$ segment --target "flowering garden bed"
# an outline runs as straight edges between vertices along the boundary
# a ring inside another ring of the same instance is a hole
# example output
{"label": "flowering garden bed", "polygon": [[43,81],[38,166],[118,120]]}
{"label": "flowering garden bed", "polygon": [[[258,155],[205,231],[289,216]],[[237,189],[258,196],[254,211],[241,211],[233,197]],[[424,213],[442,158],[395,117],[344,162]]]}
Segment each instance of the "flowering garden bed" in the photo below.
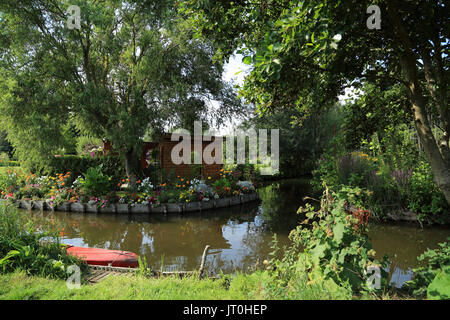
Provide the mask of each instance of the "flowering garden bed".
{"label": "flowering garden bed", "polygon": [[31,173],[25,174],[22,169],[8,170],[6,174],[0,175],[0,198],[2,202],[14,203],[17,207],[32,210],[45,210],[102,213],[178,213],[200,211],[237,205],[259,199],[256,191],[254,182],[239,180],[243,177],[240,171],[222,170],[220,176],[215,179],[207,176],[204,180],[195,178],[191,179],[179,176],[166,178],[166,182],[155,185],[147,178],[137,179],[132,187],[128,177],[115,182],[108,176],[101,172],[101,167],[88,169],[85,175],[72,178],[70,172],[53,176],[37,176]]}
{"label": "flowering garden bed", "polygon": [[[28,200],[21,200],[13,202],[17,207],[30,210],[43,210],[66,211],[89,213],[179,213],[201,211],[233,206],[257,200],[259,200],[258,192],[253,192],[253,193],[230,197],[224,198],[214,199],[184,203],[169,203],[157,204],[110,204],[102,208],[97,206],[86,203],[74,202],[65,202],[57,206],[51,206],[48,202]],[[1,199],[0,202],[7,202],[7,199]]]}

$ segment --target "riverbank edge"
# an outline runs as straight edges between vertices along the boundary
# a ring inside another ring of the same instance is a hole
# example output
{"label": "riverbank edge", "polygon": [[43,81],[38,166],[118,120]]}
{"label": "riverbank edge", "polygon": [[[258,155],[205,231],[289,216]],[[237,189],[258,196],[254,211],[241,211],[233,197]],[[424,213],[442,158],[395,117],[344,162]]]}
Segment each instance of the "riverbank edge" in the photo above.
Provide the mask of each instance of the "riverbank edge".
{"label": "riverbank edge", "polygon": [[[23,199],[12,202],[13,205],[19,208],[30,210],[61,211],[67,212],[90,213],[156,213],[160,214],[173,213],[198,212],[220,208],[224,208],[260,200],[260,198],[257,192],[231,197],[184,203],[165,203],[157,206],[149,204],[121,204],[117,203],[107,205],[102,208],[95,204],[76,202],[64,202],[59,205],[52,205],[48,202],[43,200],[27,200]],[[7,203],[8,199],[0,199],[0,203]]]}

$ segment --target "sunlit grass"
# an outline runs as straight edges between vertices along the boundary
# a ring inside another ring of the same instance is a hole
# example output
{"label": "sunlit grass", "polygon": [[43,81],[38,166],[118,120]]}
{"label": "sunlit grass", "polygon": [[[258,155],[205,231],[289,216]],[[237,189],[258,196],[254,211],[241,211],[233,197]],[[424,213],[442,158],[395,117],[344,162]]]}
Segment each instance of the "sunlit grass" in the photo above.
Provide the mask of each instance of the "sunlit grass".
{"label": "sunlit grass", "polygon": [[259,299],[265,297],[259,295],[261,285],[256,281],[244,281],[243,276],[239,276],[229,284],[221,280],[203,279],[201,280],[194,276],[182,278],[168,277],[159,279],[155,278],[146,278],[139,276],[110,276],[96,284],[83,284],[80,289],[69,289],[64,280],[54,280],[28,276],[23,272],[17,271],[0,276],[0,299],[11,299],[15,300],[34,299],[60,300],[65,299],[102,300],[132,300],[136,299],[167,300],[176,300],[187,299],[198,300],[221,299]]}

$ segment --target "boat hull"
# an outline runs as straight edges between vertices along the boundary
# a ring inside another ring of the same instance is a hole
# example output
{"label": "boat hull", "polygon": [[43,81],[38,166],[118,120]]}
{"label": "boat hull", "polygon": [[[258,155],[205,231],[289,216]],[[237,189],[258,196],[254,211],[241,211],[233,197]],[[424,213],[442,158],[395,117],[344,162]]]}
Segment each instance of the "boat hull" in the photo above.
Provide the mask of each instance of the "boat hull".
{"label": "boat hull", "polygon": [[138,256],[132,252],[117,250],[113,250],[94,248],[79,247],[71,246],[67,246],[67,253],[73,256],[75,256],[83,260],[90,265],[98,265],[118,267],[128,267],[133,268],[138,267]]}

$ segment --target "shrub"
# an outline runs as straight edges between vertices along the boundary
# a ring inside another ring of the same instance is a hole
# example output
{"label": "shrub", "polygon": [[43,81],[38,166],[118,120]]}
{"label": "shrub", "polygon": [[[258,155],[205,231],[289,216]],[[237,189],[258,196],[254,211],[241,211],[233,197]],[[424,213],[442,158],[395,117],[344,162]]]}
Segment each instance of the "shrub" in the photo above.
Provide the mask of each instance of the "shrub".
{"label": "shrub", "polygon": [[83,262],[75,257],[68,255],[64,247],[59,242],[58,233],[55,231],[38,229],[26,214],[19,212],[15,207],[8,205],[0,205],[0,273],[12,272],[17,269],[23,270],[32,275],[37,275],[54,278],[66,279],[68,275],[66,272],[68,266],[73,265],[77,265],[83,270],[87,270],[87,265]]}
{"label": "shrub", "polygon": [[81,185],[83,190],[85,194],[92,196],[100,196],[105,195],[111,191],[111,178],[102,172],[102,165],[98,166],[89,168],[86,173],[83,174],[84,178],[79,178],[78,180]]}
{"label": "shrub", "polygon": [[[419,297],[426,297],[428,289],[437,276],[442,277],[441,272],[444,272],[448,276],[450,272],[449,268],[450,264],[450,238],[448,238],[446,242],[439,244],[439,248],[432,250],[429,249],[422,254],[417,259],[420,261],[428,260],[425,266],[413,269],[414,275],[412,280],[406,282],[405,285],[408,291],[413,295]],[[450,298],[450,296],[446,298]]]}
{"label": "shrub", "polygon": [[20,166],[20,162],[19,161],[7,160],[0,160],[0,167],[18,167]]}
{"label": "shrub", "polygon": [[229,180],[225,178],[223,178],[216,180],[212,185],[212,186],[215,192],[216,193],[220,196],[218,197],[226,197],[230,195],[231,195],[232,189],[232,184]]}
{"label": "shrub", "polygon": [[159,203],[174,203],[179,202],[181,190],[165,190],[157,194],[157,199]]}
{"label": "shrub", "polygon": [[366,270],[371,266],[378,267],[382,276],[380,290],[387,286],[386,272],[382,269],[387,265],[386,257],[380,262],[374,259],[375,254],[368,237],[367,216],[348,213],[346,207],[348,200],[336,194],[330,195],[326,189],[319,211],[308,205],[299,209],[299,213],[304,213],[307,218],[303,223],[291,232],[289,236],[292,242],[292,246],[286,250],[283,259],[271,261],[272,269],[276,270],[282,283],[287,287],[300,276],[304,278],[307,282],[312,284],[323,283],[329,289],[345,295],[345,291],[356,293],[372,290],[367,284]]}
{"label": "shrub", "polygon": [[413,171],[411,177],[407,194],[408,208],[412,211],[418,213],[420,219],[430,223],[445,223],[447,214],[450,210],[450,208],[444,196],[433,180],[433,176],[429,164],[422,160]]}
{"label": "shrub", "polygon": [[2,192],[2,196],[13,193],[19,190],[21,186],[25,186],[25,176],[22,169],[20,168],[14,168],[12,169],[8,168],[5,172],[0,173],[0,191]]}
{"label": "shrub", "polygon": [[121,160],[118,156],[109,155],[107,156],[100,156],[96,157],[72,155],[66,155],[58,157],[53,157],[50,162],[43,170],[45,174],[53,175],[62,172],[66,172],[68,171],[72,173],[71,177],[77,177],[86,172],[89,168],[101,165],[103,173],[111,177],[113,181],[119,181],[125,174],[125,170]]}

